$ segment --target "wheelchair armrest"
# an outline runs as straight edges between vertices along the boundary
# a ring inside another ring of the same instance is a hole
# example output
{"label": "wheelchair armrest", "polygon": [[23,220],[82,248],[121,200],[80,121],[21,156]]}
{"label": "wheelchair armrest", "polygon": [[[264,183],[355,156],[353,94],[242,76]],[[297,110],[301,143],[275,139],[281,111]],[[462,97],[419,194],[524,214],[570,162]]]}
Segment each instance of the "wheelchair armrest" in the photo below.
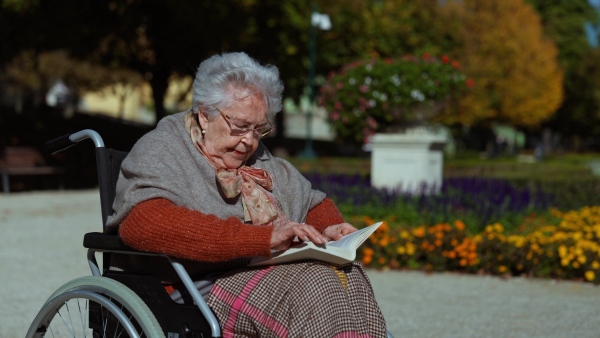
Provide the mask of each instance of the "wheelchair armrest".
{"label": "wheelchair armrest", "polygon": [[134,252],[139,252],[138,250],[131,247],[127,245],[123,242],[119,236],[113,235],[97,232],[91,232],[84,235],[83,247],[90,249],[94,249],[100,251],[111,251]]}

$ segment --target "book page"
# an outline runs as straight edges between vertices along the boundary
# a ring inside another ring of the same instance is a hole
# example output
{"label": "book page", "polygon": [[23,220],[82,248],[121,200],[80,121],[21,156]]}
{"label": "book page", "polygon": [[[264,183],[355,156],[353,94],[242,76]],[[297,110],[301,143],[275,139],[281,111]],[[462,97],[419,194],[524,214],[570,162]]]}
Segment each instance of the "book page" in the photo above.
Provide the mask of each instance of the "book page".
{"label": "book page", "polygon": [[336,241],[327,242],[326,246],[340,247],[350,251],[354,251],[383,223],[379,222],[369,226],[347,235],[340,239]]}
{"label": "book page", "polygon": [[354,260],[356,256],[356,250],[383,222],[379,222],[372,225],[345,236],[341,240],[328,242],[326,245],[317,245],[311,242],[303,242],[286,250],[273,253],[271,258],[261,257],[255,257],[252,261],[249,266],[254,266],[280,264],[305,260],[319,260],[329,262],[335,264],[343,264],[348,263]]}

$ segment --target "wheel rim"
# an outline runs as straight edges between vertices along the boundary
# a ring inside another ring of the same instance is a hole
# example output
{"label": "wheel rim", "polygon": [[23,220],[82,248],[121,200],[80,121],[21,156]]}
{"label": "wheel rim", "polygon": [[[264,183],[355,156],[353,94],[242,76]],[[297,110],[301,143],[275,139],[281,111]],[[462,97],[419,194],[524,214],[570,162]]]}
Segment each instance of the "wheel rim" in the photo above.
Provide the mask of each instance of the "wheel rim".
{"label": "wheel rim", "polygon": [[110,337],[131,338],[146,337],[139,326],[132,323],[133,317],[124,307],[111,297],[84,290],[76,290],[62,294],[50,301],[47,305],[50,310],[43,316],[36,318],[39,322],[36,337],[64,338],[69,337],[77,338],[82,337],[106,338]]}

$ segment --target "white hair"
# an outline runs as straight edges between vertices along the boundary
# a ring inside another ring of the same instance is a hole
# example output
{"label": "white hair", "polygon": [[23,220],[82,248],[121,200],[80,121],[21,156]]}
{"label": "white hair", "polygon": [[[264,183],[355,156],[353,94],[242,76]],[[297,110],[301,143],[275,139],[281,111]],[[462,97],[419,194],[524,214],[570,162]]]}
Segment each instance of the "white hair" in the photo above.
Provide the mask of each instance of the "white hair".
{"label": "white hair", "polygon": [[245,53],[240,52],[215,55],[203,61],[199,67],[193,84],[192,103],[192,111],[197,114],[201,110],[207,113],[209,117],[215,117],[218,112],[215,107],[223,109],[227,108],[235,101],[256,93],[263,98],[267,108],[267,113],[271,117],[282,109],[282,95],[284,87],[279,77],[279,72],[276,66],[270,65],[262,65]]}

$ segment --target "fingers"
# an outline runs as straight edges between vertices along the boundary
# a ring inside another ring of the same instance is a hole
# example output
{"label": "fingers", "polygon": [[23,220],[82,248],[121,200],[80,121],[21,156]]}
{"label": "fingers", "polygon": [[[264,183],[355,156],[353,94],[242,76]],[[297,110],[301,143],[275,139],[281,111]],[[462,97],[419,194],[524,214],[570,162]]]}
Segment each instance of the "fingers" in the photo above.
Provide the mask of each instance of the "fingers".
{"label": "fingers", "polygon": [[341,226],[342,226],[342,230],[341,232],[344,236],[346,235],[354,232],[358,230],[355,227],[348,223],[342,223]]}
{"label": "fingers", "polygon": [[327,242],[327,238],[318,232],[313,226],[302,223],[296,223],[292,228],[295,235],[299,238],[304,241],[311,241],[316,244],[324,244]]}
{"label": "fingers", "polygon": [[298,237],[301,241],[311,241],[316,244],[324,244],[328,241],[326,237],[319,233],[313,226],[302,223],[288,222],[289,223],[274,227],[271,239],[271,249],[282,250],[289,248],[294,237]]}

